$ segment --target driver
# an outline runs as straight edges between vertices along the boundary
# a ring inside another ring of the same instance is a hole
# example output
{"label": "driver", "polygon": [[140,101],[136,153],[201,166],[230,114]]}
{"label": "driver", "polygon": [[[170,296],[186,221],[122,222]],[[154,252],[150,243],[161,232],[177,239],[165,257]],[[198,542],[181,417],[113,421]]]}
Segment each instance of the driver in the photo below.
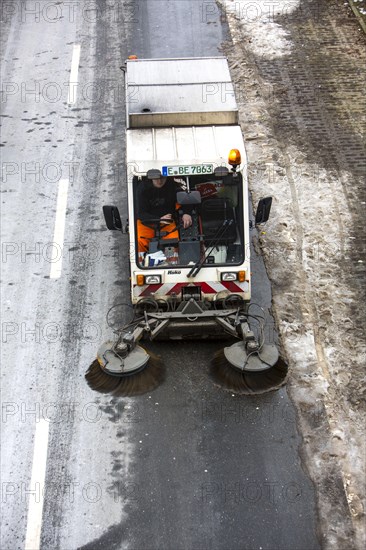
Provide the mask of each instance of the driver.
{"label": "driver", "polygon": [[[152,220],[160,219],[160,225],[165,234],[162,239],[175,239],[179,240],[179,233],[173,216],[177,208],[176,198],[177,186],[173,179],[165,177],[161,177],[148,181],[144,181],[138,186],[137,201],[138,206],[137,221],[138,253],[147,252],[149,245],[149,241],[155,236],[155,232],[152,226],[144,225]],[[183,213],[182,220],[184,229],[192,225],[192,219],[187,206],[182,206]]]}

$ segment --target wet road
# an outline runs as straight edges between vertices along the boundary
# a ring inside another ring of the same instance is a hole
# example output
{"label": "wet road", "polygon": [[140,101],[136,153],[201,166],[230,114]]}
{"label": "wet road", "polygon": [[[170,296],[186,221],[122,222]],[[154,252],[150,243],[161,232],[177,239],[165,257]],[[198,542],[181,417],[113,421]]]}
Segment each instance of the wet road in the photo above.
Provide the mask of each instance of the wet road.
{"label": "wet road", "polygon": [[[236,397],[214,386],[208,375],[209,363],[218,343],[163,343],[153,346],[168,366],[166,382],[153,393],[139,397],[120,399],[94,394],[84,382],[84,372],[94,357],[98,343],[111,334],[104,317],[110,305],[128,302],[127,238],[105,231],[100,206],[115,202],[126,213],[126,194],[124,164],[125,127],[123,81],[119,67],[131,52],[141,57],[159,57],[220,55],[221,42],[230,38],[217,10],[206,17],[211,3],[155,1],[103,6],[97,10],[90,4],[78,4],[72,12],[64,3],[38,15],[23,12],[21,3],[6,8],[3,77],[7,87],[3,107],[3,239],[6,244],[2,258],[4,288],[2,333],[3,341],[3,414],[2,418],[3,508],[2,548],[85,549],[226,549],[319,549],[316,533],[316,508],[314,490],[301,465],[295,415],[285,389],[257,398]],[[254,261],[255,301],[270,307],[270,289],[261,260]],[[69,99],[68,90],[76,43],[80,45],[77,97]],[[55,231],[67,181],[66,218],[63,242],[58,242],[61,230]],[[111,320],[120,323],[128,314],[128,306],[120,306]],[[37,535],[37,522],[42,525],[41,536]]]}

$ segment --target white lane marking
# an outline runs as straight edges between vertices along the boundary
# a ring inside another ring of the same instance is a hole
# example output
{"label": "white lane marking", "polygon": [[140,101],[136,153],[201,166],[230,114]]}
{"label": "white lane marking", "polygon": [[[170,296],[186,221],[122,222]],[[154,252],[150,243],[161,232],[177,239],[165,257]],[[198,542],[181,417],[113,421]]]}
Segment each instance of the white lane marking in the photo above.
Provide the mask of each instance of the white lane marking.
{"label": "white lane marking", "polygon": [[51,279],[56,279],[60,277],[62,269],[62,255],[64,239],[65,223],[68,191],[69,179],[61,179],[59,182],[57,202],[56,215],[54,233],[53,242],[57,252],[56,260],[51,263],[50,276]]}
{"label": "white lane marking", "polygon": [[49,422],[42,418],[36,425],[34,446],[31,483],[30,487],[34,494],[30,494],[29,498],[26,535],[25,546],[25,550],[39,550],[40,546],[40,541],[44,499],[44,493],[48,446],[49,426]]}
{"label": "white lane marking", "polygon": [[78,76],[79,65],[80,57],[80,52],[81,48],[80,44],[75,44],[73,47],[73,52],[72,57],[70,77],[69,83],[68,100],[68,104],[75,104],[77,98]]}

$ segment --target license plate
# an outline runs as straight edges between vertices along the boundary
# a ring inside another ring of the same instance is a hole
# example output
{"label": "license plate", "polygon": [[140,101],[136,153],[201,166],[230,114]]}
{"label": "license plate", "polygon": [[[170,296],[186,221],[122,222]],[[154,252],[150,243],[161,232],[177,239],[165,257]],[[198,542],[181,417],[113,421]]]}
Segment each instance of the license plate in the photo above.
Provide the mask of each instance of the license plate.
{"label": "license plate", "polygon": [[162,175],[165,176],[188,175],[209,174],[213,173],[213,164],[201,164],[199,165],[172,166],[162,166]]}

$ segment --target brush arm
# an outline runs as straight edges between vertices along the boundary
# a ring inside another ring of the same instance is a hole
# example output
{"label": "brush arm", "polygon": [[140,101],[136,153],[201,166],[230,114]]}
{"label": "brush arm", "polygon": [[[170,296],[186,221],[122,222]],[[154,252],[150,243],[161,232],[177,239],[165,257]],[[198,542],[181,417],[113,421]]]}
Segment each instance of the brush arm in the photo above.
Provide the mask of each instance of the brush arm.
{"label": "brush arm", "polygon": [[116,344],[116,349],[119,353],[124,352],[128,354],[131,351],[135,348],[138,342],[142,339],[144,335],[149,334],[153,337],[164,328],[168,321],[161,323],[163,325],[158,331],[159,327],[155,328],[154,325],[156,325],[156,320],[153,318],[148,318],[148,314],[145,314],[145,320],[140,323],[132,332],[121,334]]}
{"label": "brush arm", "polygon": [[259,349],[259,345],[258,341],[257,341],[254,333],[250,328],[249,324],[246,320],[240,324],[240,332],[246,348],[248,352],[255,351]]}
{"label": "brush arm", "polygon": [[116,354],[122,357],[126,357],[136,346],[144,336],[148,336],[150,340],[154,340],[171,322],[181,321],[185,320],[190,321],[192,317],[200,317],[202,321],[211,319],[216,321],[224,330],[227,333],[242,340],[248,352],[256,351],[261,347],[254,333],[251,329],[247,319],[243,314],[238,316],[237,312],[230,310],[204,310],[192,299],[182,304],[184,308],[180,311],[159,313],[157,312],[144,312],[145,317],[134,329],[129,332],[121,332],[117,341],[114,347]]}
{"label": "brush arm", "polygon": [[126,357],[135,347],[144,334],[146,329],[146,327],[140,325],[132,332],[124,333],[120,334],[116,343],[114,347],[114,350],[117,355],[121,355],[122,357]]}

